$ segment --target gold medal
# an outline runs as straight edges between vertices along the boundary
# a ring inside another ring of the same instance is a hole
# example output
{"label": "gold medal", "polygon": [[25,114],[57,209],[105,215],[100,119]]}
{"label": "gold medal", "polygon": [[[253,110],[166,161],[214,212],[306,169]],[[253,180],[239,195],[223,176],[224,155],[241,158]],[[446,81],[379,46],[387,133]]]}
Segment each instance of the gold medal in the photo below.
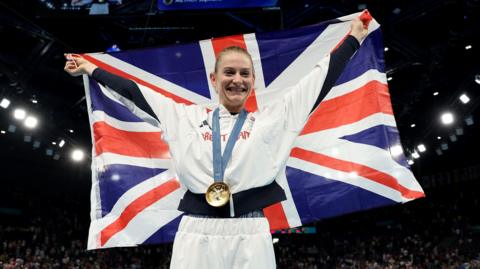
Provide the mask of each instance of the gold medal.
{"label": "gold medal", "polygon": [[215,182],[209,186],[205,194],[206,199],[208,204],[214,207],[220,207],[226,204],[229,200],[230,196],[230,192],[229,187],[226,183],[222,182]]}

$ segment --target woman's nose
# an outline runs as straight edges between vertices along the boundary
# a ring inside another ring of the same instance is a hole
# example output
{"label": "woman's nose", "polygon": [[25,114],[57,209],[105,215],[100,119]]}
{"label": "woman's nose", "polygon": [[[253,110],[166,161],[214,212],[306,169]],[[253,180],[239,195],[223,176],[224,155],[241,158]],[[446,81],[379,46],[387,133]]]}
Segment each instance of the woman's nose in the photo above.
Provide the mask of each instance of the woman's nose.
{"label": "woman's nose", "polygon": [[242,78],[240,74],[239,73],[235,73],[234,78],[233,76],[233,81],[236,82],[241,82],[242,80]]}

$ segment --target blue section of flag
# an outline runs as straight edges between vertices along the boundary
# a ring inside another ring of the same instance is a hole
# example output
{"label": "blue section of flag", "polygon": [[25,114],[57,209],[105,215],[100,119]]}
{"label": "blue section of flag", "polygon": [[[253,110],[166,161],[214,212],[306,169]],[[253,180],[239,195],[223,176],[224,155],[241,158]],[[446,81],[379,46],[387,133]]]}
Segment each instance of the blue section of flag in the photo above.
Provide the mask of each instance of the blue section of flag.
{"label": "blue section of flag", "polygon": [[90,88],[90,93],[91,105],[92,111],[104,111],[108,115],[112,117],[122,121],[137,122],[143,122],[143,120],[139,118],[132,113],[124,106],[112,100],[103,94],[98,84],[91,79],[89,84]]}
{"label": "blue section of flag", "polygon": [[113,53],[112,56],[129,63],[146,71],[205,97],[210,98],[209,86],[205,71],[205,67],[199,43],[188,43],[179,45],[148,49],[131,51],[127,52]]}
{"label": "blue section of flag", "polygon": [[364,73],[369,70],[373,69],[377,70],[382,73],[384,73],[385,67],[383,45],[382,35],[379,28],[368,35],[363,42],[359,49],[346,66],[344,71],[337,80],[335,84],[338,85],[342,84],[356,78]]}
{"label": "blue section of flag", "polygon": [[106,170],[102,172],[98,172],[100,194],[102,210],[102,217],[109,213],[119,198],[127,191],[138,184],[165,171],[165,169],[155,169],[136,166],[117,164],[113,164],[106,167]]}
{"label": "blue section of flag", "polygon": [[257,41],[261,57],[262,66],[264,79],[266,88],[273,81],[313,42],[328,25],[324,23],[321,24],[313,25],[297,29],[284,31],[265,33],[256,33]]}
{"label": "blue section of flag", "polygon": [[180,216],[174,219],[170,222],[163,226],[159,229],[146,240],[142,243],[145,244],[157,244],[160,242],[169,242],[173,241],[180,222],[183,215],[180,215]]}
{"label": "blue section of flag", "polygon": [[313,174],[297,169],[291,167],[287,167],[286,172],[290,190],[302,223],[309,223],[316,220],[329,218],[357,211],[364,210],[394,204],[394,201],[374,193],[352,185]]}
{"label": "blue section of flag", "polygon": [[[397,128],[390,126],[378,125],[373,127],[363,130],[357,133],[344,136],[339,138],[353,142],[358,143],[366,144],[380,148],[390,152],[390,147],[397,146],[401,147],[401,143],[399,135]],[[400,154],[397,156],[391,156],[396,162],[405,167],[410,168],[404,155],[405,154]]]}

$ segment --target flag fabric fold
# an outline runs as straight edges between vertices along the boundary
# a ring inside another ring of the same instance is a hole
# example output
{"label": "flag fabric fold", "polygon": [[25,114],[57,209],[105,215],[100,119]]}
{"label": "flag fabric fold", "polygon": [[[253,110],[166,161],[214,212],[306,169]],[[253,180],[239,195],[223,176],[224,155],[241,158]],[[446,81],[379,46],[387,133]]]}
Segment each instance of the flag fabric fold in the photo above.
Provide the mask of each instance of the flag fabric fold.
{"label": "flag fabric fold", "polygon": [[[385,75],[382,37],[378,23],[372,19],[368,26],[369,33],[330,92],[313,112],[291,151],[288,161],[275,180],[285,189],[288,200],[263,209],[272,229],[295,227],[321,219],[396,203],[402,203],[424,196],[424,192],[411,171],[402,152]],[[96,82],[84,76],[92,139],[92,166],[91,221],[88,240],[88,249],[130,246],[159,243],[172,241],[182,215],[176,208],[186,190],[178,179],[170,160],[168,146],[161,138],[162,133],[155,119]],[[211,107],[219,100],[209,82],[209,73],[213,71],[216,54],[223,48],[233,44],[247,49],[252,56],[256,75],[254,90],[247,102],[248,110],[259,110],[284,95],[326,55],[338,45],[349,32],[351,20],[359,16],[365,20],[365,13],[358,13],[298,29],[266,33],[245,34],[165,47],[105,54],[84,54],[87,59],[110,72],[133,80],[144,91],[155,91],[185,105],[200,104]]]}

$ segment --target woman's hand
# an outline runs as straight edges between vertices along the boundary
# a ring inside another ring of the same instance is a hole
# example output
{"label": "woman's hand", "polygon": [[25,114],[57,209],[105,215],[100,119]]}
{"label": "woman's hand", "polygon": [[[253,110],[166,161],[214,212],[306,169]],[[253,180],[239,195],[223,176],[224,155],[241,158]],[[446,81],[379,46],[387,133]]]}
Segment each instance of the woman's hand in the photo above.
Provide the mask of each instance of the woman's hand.
{"label": "woman's hand", "polygon": [[97,66],[85,59],[81,56],[77,54],[64,54],[66,61],[65,65],[64,70],[72,76],[76,77],[85,74],[91,76],[93,72],[97,67]]}
{"label": "woman's hand", "polygon": [[356,38],[359,42],[363,41],[363,39],[367,36],[368,32],[368,22],[363,22],[360,18],[356,18],[356,19],[352,21],[350,35],[351,35]]}

